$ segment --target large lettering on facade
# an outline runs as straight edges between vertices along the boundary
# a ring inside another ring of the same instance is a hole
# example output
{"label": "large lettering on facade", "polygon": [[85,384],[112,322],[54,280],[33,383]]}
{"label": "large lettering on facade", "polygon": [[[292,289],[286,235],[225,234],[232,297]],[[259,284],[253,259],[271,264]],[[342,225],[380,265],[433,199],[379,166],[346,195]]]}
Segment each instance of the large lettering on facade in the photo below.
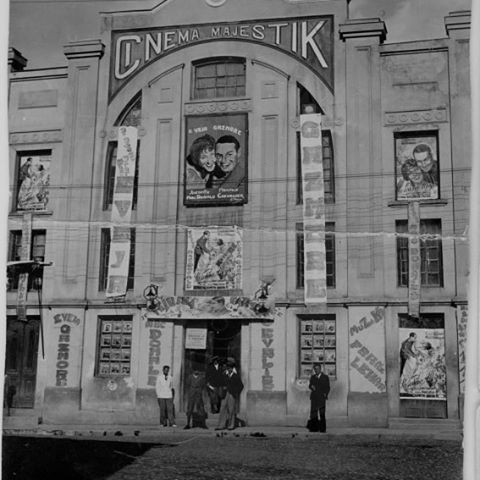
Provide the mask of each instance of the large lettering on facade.
{"label": "large lettering on facade", "polygon": [[[55,380],[55,386],[60,387],[65,387],[70,385],[72,380],[69,381],[69,374],[72,367],[72,334],[73,334],[72,329],[78,328],[80,325],[80,320],[76,315],[69,313],[62,313],[54,315],[54,325],[61,324],[60,327],[57,342],[57,349],[55,359],[55,369],[56,373]],[[74,359],[74,364],[77,362]]]}
{"label": "large lettering on facade", "polygon": [[[364,308],[352,308],[351,311],[349,333],[350,369],[349,367],[350,381],[350,389],[355,392],[376,393],[382,393],[386,391],[385,354],[385,340],[384,327],[385,311],[383,307],[377,307],[371,311]],[[360,319],[356,320],[359,315]]]}
{"label": "large lettering on facade", "polygon": [[[275,353],[274,348],[272,348],[272,345],[274,337],[274,329],[270,327],[263,327],[262,330],[262,341],[263,345],[262,352],[262,367],[263,371],[262,380],[262,391],[273,391],[274,387],[273,377],[270,371],[273,367],[274,364],[272,360],[273,360]],[[263,325],[269,325],[268,323]]]}
{"label": "large lettering on facade", "polygon": [[316,73],[325,83],[329,89],[333,91],[333,16],[316,16],[266,21],[247,21],[240,23],[229,22],[191,26],[165,27],[148,30],[112,31],[112,48],[110,86],[110,98],[112,98],[124,84],[145,67],[157,59],[191,45],[206,42],[220,40],[236,40],[254,42],[275,48],[297,58]]}

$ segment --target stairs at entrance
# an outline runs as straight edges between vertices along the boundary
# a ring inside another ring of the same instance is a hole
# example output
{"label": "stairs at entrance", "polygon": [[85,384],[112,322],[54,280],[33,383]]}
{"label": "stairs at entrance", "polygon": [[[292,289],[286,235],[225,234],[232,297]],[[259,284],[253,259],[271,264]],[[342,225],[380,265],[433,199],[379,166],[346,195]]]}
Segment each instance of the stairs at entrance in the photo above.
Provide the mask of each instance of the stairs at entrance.
{"label": "stairs at entrance", "polygon": [[408,431],[409,430],[417,432],[420,431],[435,433],[437,437],[443,433],[450,435],[453,433],[457,433],[461,435],[463,428],[459,419],[440,419],[418,418],[390,417],[389,420],[389,428],[391,429]]}

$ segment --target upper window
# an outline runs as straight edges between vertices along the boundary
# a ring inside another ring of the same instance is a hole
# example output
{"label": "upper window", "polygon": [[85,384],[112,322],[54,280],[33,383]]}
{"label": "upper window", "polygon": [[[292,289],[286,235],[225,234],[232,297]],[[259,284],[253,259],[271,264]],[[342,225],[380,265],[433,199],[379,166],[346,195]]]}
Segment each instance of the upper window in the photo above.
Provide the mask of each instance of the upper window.
{"label": "upper window", "polygon": [[[31,243],[30,258],[40,262],[44,262],[45,258],[46,230],[33,230]],[[18,261],[22,260],[21,256],[22,242],[22,231],[20,230],[10,231],[9,246],[9,261]],[[9,272],[7,279],[7,291],[18,290],[19,273]],[[43,273],[43,269],[41,268],[28,276],[28,289],[30,290],[34,289],[34,278],[42,278]]]}
{"label": "upper window", "polygon": [[[110,256],[111,232],[111,228],[102,228],[101,231],[100,260],[99,283],[99,291],[103,291],[107,290],[109,258]],[[130,228],[130,251],[129,266],[127,286],[128,291],[134,289],[134,280],[135,274],[134,270],[135,266],[135,228]]]}
{"label": "upper window", "polygon": [[[421,269],[421,286],[443,287],[443,267],[442,252],[441,229],[441,222],[438,218],[433,220],[420,220],[420,232],[421,236],[420,243]],[[397,278],[398,286],[405,287],[409,285],[409,263],[408,238],[400,235],[397,239]],[[396,229],[397,233],[404,234],[408,233],[408,222],[405,220],[400,220],[396,222]]]}
{"label": "upper window", "polygon": [[[114,189],[115,185],[116,162],[118,141],[113,141],[108,143],[105,176],[104,203],[103,207],[105,211],[110,208],[113,202]],[[141,92],[132,99],[119,116],[114,124],[116,126],[139,126],[141,122],[142,102]],[[138,139],[137,146],[134,181],[133,190],[132,209],[136,209],[138,194],[138,186],[140,150],[140,142]]]}
{"label": "upper window", "polygon": [[[334,288],[336,281],[335,256],[335,224],[332,222],[327,222],[325,226],[326,233],[325,236],[325,245],[326,253],[325,257],[326,265],[326,283],[328,288]],[[297,274],[297,288],[304,288],[304,240],[303,225],[300,223],[296,225],[296,233],[297,237],[296,242]]]}
{"label": "upper window", "polygon": [[[322,130],[322,147],[323,165],[324,187],[324,193],[325,203],[334,203],[335,199],[334,165],[334,156],[332,136],[330,130]],[[302,166],[301,153],[300,136],[300,132],[297,132],[297,204],[303,203],[303,189]]]}
{"label": "upper window", "polygon": [[52,150],[44,150],[42,151],[36,151],[22,152],[18,154],[17,165],[16,190],[16,202],[13,209],[19,211],[32,210],[46,210],[49,201],[50,169]]}
{"label": "upper window", "polygon": [[229,57],[197,62],[193,64],[194,71],[193,90],[192,95],[193,99],[207,99],[229,97],[240,97],[245,96],[246,88],[246,69],[245,60],[241,58]]}

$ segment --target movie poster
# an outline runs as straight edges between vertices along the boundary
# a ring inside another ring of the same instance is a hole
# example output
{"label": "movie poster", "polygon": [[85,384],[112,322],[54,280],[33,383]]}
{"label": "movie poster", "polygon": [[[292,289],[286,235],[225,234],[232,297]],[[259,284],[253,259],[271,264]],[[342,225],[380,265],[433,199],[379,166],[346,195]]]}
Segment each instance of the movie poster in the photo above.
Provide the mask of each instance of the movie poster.
{"label": "movie poster", "polygon": [[445,336],[443,328],[399,328],[400,348],[400,398],[435,399],[446,400],[446,374],[445,351]]}
{"label": "movie poster", "polygon": [[400,135],[395,138],[395,147],[396,199],[403,200],[439,199],[439,175],[438,152],[438,140],[436,134],[426,135],[412,133],[411,135]]}
{"label": "movie poster", "polygon": [[50,153],[45,155],[23,155],[20,157],[18,177],[17,201],[16,210],[45,210],[49,200],[50,171],[51,157]]}
{"label": "movie poster", "polygon": [[248,141],[247,114],[225,114],[187,117],[186,122],[185,186],[184,203],[187,206],[239,205],[247,203],[247,157]]}
{"label": "movie poster", "polygon": [[209,227],[205,228],[188,228],[186,274],[186,290],[237,290],[242,289],[242,234],[240,229],[236,227]]}

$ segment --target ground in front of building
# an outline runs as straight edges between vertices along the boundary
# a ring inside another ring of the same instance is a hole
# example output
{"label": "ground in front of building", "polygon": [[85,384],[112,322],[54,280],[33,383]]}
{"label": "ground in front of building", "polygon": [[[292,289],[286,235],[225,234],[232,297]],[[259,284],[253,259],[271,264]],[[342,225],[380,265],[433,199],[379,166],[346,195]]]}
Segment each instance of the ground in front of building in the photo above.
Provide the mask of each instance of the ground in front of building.
{"label": "ground in front of building", "polygon": [[257,432],[246,435],[240,433],[203,436],[180,432],[173,435],[161,435],[156,443],[129,441],[112,441],[44,438],[21,436],[3,436],[2,478],[19,480],[64,478],[74,480],[181,479],[205,480],[210,479],[253,480],[257,479],[376,480],[462,480],[462,445],[456,441],[415,438],[378,438],[372,435],[336,436],[317,434],[276,437]]}

